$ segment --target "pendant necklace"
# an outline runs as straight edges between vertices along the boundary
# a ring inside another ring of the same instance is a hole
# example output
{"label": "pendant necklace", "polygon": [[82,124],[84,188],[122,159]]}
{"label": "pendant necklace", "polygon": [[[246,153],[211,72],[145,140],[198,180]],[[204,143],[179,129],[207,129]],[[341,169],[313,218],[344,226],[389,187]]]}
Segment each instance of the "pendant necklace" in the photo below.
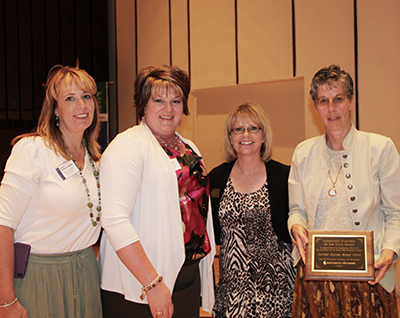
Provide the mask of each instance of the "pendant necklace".
{"label": "pendant necklace", "polygon": [[[240,171],[245,178],[249,181],[253,188],[255,187],[255,183],[254,183],[246,176],[247,175],[243,173],[239,167],[239,169]],[[262,168],[262,166],[258,169],[257,173],[257,177]]]}
{"label": "pendant necklace", "polygon": [[[89,215],[93,228],[99,224],[101,216],[101,195],[99,177],[99,173],[96,166],[94,161],[88,151],[89,161],[92,167],[93,174],[96,180],[97,191],[98,199],[98,204],[96,208],[96,218],[93,212],[94,205],[91,200],[89,189],[87,185],[87,181],[82,172],[82,168],[77,164],[72,153],[69,150],[64,140],[64,145],[67,152],[69,156],[78,168],[80,176],[86,192],[88,201],[87,205],[89,209]],[[82,138],[82,143],[86,152],[86,145],[84,140]]]}
{"label": "pendant necklace", "polygon": [[342,168],[342,166],[341,164],[335,181],[333,181],[330,173],[330,170],[328,171],[329,177],[332,183],[332,187],[328,190],[328,195],[332,197],[334,197],[335,196],[337,192],[335,188],[336,183],[337,183],[340,172]]}

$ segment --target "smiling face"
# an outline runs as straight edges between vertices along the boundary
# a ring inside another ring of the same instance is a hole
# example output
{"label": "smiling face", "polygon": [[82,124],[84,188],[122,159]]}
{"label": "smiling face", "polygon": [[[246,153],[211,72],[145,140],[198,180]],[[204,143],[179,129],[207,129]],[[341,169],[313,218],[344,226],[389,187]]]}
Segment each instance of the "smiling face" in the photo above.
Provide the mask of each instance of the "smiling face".
{"label": "smiling face", "polygon": [[59,116],[59,128],[64,137],[79,134],[83,136],[84,131],[90,126],[93,120],[95,104],[91,93],[83,91],[80,87],[82,85],[77,85],[73,79],[71,82],[70,88],[68,88],[63,78],[59,86],[59,93],[57,99],[57,105],[54,111],[54,115]]}
{"label": "smiling face", "polygon": [[150,129],[154,131],[158,135],[165,139],[172,138],[175,134],[175,132],[180,123],[183,112],[183,99],[177,94],[175,90],[170,89],[170,90],[163,92],[159,92],[151,96],[146,105],[145,112],[145,120]]}
{"label": "smiling face", "polygon": [[[314,104],[315,110],[321,119],[325,127],[327,134],[336,133],[342,134],[345,136],[351,128],[350,111],[354,106],[354,99],[348,100],[344,87],[338,83],[334,83],[330,85],[328,83],[318,87],[316,103]],[[322,99],[328,99],[328,104],[324,105],[319,105],[318,101]],[[339,98],[344,96],[345,98],[341,99]]]}
{"label": "smiling face", "polygon": [[240,127],[245,128],[243,133],[237,134],[231,132],[230,136],[230,140],[232,145],[235,150],[238,157],[243,156],[256,156],[260,157],[260,152],[263,141],[263,137],[262,130],[258,130],[257,132],[249,133],[248,128],[251,127],[260,127],[254,121],[249,118],[243,116],[239,116],[233,125],[232,129],[236,129]]}

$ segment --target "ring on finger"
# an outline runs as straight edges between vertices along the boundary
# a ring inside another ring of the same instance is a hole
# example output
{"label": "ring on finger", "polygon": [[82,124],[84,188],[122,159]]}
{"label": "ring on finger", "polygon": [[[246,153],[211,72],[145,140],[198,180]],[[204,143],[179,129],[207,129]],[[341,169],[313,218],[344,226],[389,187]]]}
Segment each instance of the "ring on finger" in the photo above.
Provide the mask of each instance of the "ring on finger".
{"label": "ring on finger", "polygon": [[164,312],[160,311],[157,311],[154,313],[158,314],[162,314]]}

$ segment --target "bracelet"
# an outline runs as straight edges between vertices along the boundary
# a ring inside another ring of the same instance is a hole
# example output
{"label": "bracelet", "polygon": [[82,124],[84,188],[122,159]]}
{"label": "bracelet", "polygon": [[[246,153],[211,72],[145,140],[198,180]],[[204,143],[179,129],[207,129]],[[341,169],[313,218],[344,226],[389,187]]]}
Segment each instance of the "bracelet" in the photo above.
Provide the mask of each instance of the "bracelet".
{"label": "bracelet", "polygon": [[4,308],[4,307],[8,309],[8,307],[12,305],[17,302],[17,296],[13,301],[9,303],[5,302],[5,303],[4,305],[0,305],[0,307]]}
{"label": "bracelet", "polygon": [[148,291],[156,286],[162,281],[163,277],[160,275],[158,275],[152,282],[145,286],[143,286],[142,290],[142,294],[140,295],[140,299],[143,300],[145,299],[146,293]]}

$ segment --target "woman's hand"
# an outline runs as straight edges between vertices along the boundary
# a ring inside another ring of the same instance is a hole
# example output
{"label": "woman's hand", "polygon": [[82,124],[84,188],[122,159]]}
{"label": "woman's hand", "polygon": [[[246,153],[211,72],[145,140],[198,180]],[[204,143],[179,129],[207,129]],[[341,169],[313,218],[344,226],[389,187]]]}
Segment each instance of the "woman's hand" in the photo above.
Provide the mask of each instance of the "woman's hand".
{"label": "woman's hand", "polygon": [[[159,275],[148,258],[139,240],[133,243],[120,249],[116,252],[120,259],[136,278],[140,281],[143,286],[147,286],[151,282]],[[154,318],[171,318],[174,311],[171,296],[171,292],[163,281],[162,281],[154,287],[148,290],[146,293],[147,300],[152,314]]]}
{"label": "woman's hand", "polygon": [[291,231],[294,238],[301,257],[303,261],[304,264],[306,264],[306,255],[305,251],[308,244],[308,234],[306,229],[302,226],[298,224],[296,224],[292,226]]}
{"label": "woman's hand", "polygon": [[373,281],[368,281],[369,285],[374,285],[378,283],[384,276],[387,271],[389,270],[392,265],[394,257],[394,251],[386,249],[383,249],[381,253],[380,258],[376,261],[374,265],[375,271],[375,276]]}
{"label": "woman's hand", "polygon": [[17,301],[17,302],[10,306],[5,308],[4,307],[0,308],[0,317],[5,318],[28,318],[28,316],[27,312],[23,306]]}
{"label": "woman's hand", "polygon": [[[5,302],[10,303],[15,299],[14,286],[14,229],[0,225],[0,280],[1,284],[0,291],[0,305],[4,305]],[[28,317],[27,312],[23,306],[18,301],[7,307],[0,307],[0,317],[9,318],[24,318]]]}
{"label": "woman's hand", "polygon": [[164,282],[160,282],[157,286],[149,290],[146,295],[151,312],[154,318],[171,318],[173,314],[174,310],[174,306],[173,306],[171,297],[171,293],[167,287]]}

